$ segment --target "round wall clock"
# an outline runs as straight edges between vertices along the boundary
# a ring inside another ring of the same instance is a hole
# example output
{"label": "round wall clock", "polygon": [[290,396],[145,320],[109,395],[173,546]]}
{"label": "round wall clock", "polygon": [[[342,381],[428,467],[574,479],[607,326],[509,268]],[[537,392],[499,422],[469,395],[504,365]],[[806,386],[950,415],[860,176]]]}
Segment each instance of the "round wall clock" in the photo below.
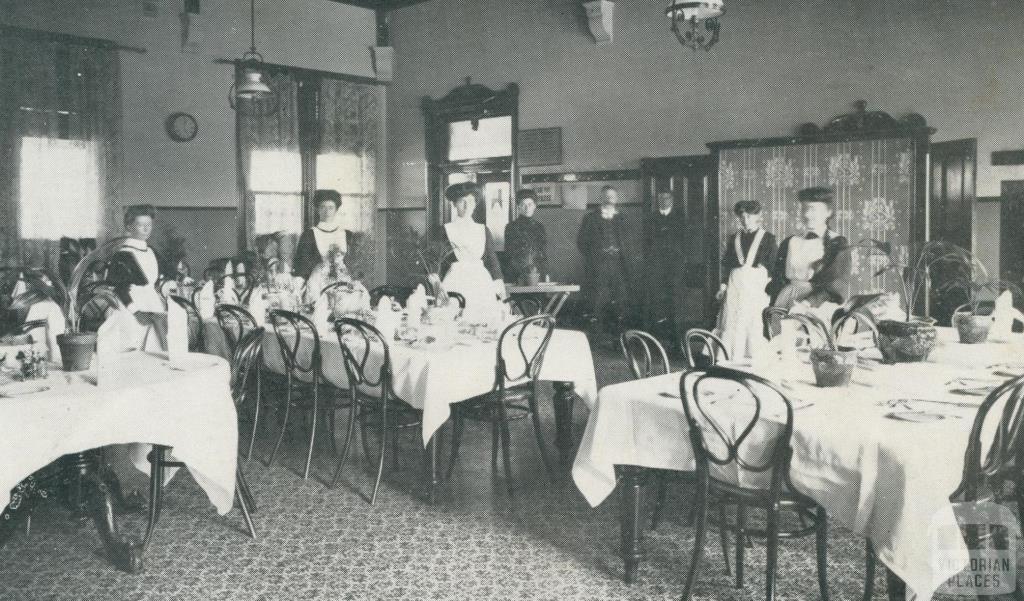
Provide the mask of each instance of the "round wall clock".
{"label": "round wall clock", "polygon": [[190,141],[195,138],[198,132],[198,126],[195,117],[185,112],[175,112],[168,116],[165,122],[166,131],[170,138],[178,142],[183,142]]}

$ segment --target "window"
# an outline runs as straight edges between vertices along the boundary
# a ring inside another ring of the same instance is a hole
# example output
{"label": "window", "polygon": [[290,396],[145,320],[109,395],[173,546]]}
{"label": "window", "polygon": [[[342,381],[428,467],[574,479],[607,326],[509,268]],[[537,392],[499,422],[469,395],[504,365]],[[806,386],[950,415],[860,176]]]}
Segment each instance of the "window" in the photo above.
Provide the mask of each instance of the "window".
{"label": "window", "polygon": [[81,238],[97,236],[100,220],[100,189],[96,142],[34,137],[24,137],[21,142],[19,187],[20,193],[19,222],[21,239],[34,239],[58,240],[63,236]]}
{"label": "window", "polygon": [[253,150],[250,157],[250,180],[254,198],[254,233],[257,235],[281,231],[287,233],[299,233],[302,229],[302,209],[303,205],[301,157],[298,152]]}
{"label": "window", "polygon": [[362,158],[356,155],[347,153],[328,153],[318,155],[316,161],[316,189],[336,189],[342,196],[342,206],[336,217],[336,223],[353,232],[365,232],[372,228],[372,197],[362,189],[367,178],[373,178],[374,174],[365,172]]}

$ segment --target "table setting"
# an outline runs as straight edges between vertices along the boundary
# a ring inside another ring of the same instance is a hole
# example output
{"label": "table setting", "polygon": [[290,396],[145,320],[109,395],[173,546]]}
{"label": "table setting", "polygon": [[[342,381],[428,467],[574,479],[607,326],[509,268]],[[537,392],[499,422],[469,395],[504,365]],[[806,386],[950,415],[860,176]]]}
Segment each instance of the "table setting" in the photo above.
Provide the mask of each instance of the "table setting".
{"label": "table setting", "polygon": [[[982,344],[960,344],[955,328],[937,328],[938,344],[925,362],[885,364],[875,348],[861,348],[847,386],[819,386],[807,349],[737,362],[718,363],[757,374],[776,385],[791,401],[794,414],[792,477],[795,486],[823,506],[833,520],[870,539],[879,559],[923,601],[967,562],[967,550],[962,540],[951,543],[954,560],[941,569],[931,564],[930,528],[957,527],[949,496],[959,483],[966,446],[976,411],[988,394],[1008,378],[1024,374],[1024,362],[1015,360],[1024,350],[1023,336]],[[572,472],[577,486],[591,505],[596,507],[617,487],[616,465],[682,471],[695,469],[679,392],[680,372],[603,387],[588,422]],[[639,496],[641,477],[631,470],[622,486]],[[623,540],[624,550],[641,548],[641,533],[623,525],[623,531],[636,533],[636,540]],[[718,395],[717,403],[727,403],[735,390],[704,391]]]}

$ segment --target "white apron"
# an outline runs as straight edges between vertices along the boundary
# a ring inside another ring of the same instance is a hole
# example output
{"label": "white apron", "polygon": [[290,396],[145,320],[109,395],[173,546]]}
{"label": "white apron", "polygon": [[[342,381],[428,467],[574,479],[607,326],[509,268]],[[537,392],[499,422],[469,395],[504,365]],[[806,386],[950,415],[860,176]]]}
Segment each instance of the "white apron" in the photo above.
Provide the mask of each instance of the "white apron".
{"label": "white apron", "polygon": [[483,263],[486,241],[485,226],[469,220],[454,220],[444,226],[456,259],[449,269],[442,282],[445,291],[461,293],[467,302],[463,316],[466,320],[474,322],[488,322],[500,307],[497,297],[497,286]]}
{"label": "white apron", "polygon": [[764,235],[764,230],[757,231],[746,258],[743,253],[739,234],[734,237],[735,251],[741,267],[733,268],[729,276],[725,299],[719,316],[717,333],[724,343],[730,359],[737,361],[754,357],[765,343],[763,332],[762,313],[769,303],[769,298],[765,290],[769,280],[768,271],[762,266],[753,267],[757,252]]}
{"label": "white apron", "polygon": [[131,299],[128,309],[133,313],[140,311],[158,313],[166,313],[166,306],[162,297],[155,287],[159,277],[159,267],[156,255],[150,247],[144,241],[129,239],[123,245],[121,250],[131,253],[138,263],[141,270],[147,281],[145,285],[130,285],[129,292]]}

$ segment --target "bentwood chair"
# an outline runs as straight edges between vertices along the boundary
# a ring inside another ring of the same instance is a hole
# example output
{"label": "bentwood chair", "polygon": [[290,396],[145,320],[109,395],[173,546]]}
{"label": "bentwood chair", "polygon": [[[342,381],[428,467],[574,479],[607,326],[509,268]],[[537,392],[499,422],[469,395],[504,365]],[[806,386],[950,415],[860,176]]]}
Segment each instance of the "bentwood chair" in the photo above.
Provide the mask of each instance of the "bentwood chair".
{"label": "bentwood chair", "polygon": [[[1024,375],[1006,381],[990,393],[979,407],[973,423],[966,448],[961,482],[950,496],[951,503],[964,505],[979,502],[989,502],[998,505],[1013,501],[1017,509],[1015,518],[1019,523],[1021,509],[1024,505],[1024,465],[1020,462],[1024,454]],[[972,558],[977,550],[983,548],[1005,549],[1006,540],[999,541],[1005,523],[988,521],[997,528],[986,528],[968,519],[960,526]],[[869,601],[873,595],[876,556],[869,539],[867,543],[866,578],[863,601]],[[1024,594],[1019,586],[1014,586],[1012,597],[1019,601],[1024,598]],[[983,456],[988,436],[992,440]]]}
{"label": "bentwood chair", "polygon": [[230,304],[221,304],[215,308],[214,315],[224,335],[228,350],[233,354],[238,343],[244,335],[257,327],[257,323],[254,317],[243,307]]}
{"label": "bentwood chair", "polygon": [[495,379],[491,393],[452,405],[453,432],[452,437],[449,476],[457,460],[466,419],[489,422],[492,430],[492,473],[497,474],[499,447],[503,456],[504,471],[509,494],[513,495],[509,423],[530,416],[543,463],[551,479],[556,477],[543,438],[537,399],[539,377],[547,349],[557,321],[550,315],[542,314],[520,319],[505,328],[499,337],[496,352]]}
{"label": "bentwood chair", "polygon": [[267,463],[268,467],[273,464],[286,434],[292,407],[308,411],[310,418],[309,441],[303,473],[303,480],[308,478],[314,449],[318,420],[323,417],[332,448],[334,447],[334,412],[344,406],[336,401],[337,389],[327,384],[322,371],[322,358],[320,338],[314,324],[309,318],[294,312],[282,310],[270,311],[268,319],[274,331],[285,373],[283,412],[279,434]]}
{"label": "bentwood chair", "polygon": [[655,337],[648,333],[640,330],[626,330],[620,337],[620,346],[625,359],[634,379],[643,379],[670,373],[670,368],[667,354],[663,346]]}
{"label": "bentwood chair", "polygon": [[[422,412],[412,407],[397,396],[393,388],[393,375],[389,343],[374,326],[357,319],[341,318],[335,322],[335,329],[342,352],[349,383],[349,392],[352,408],[350,412],[346,438],[330,487],[336,486],[345,465],[358,421],[364,452],[368,460],[377,466],[375,482],[369,503],[374,505],[382,479],[387,449],[390,442],[394,465],[397,470],[398,446],[396,440],[398,432],[419,427],[422,423]],[[368,432],[371,428],[376,430],[378,438],[377,454],[373,455]],[[431,484],[437,480],[431,473]],[[432,464],[432,472],[436,472],[437,466]]]}
{"label": "bentwood chair", "polygon": [[[231,393],[237,409],[249,403],[250,388],[249,383],[253,374],[258,370],[262,357],[261,351],[263,336],[263,328],[249,331],[239,342],[231,359]],[[162,506],[162,495],[165,468],[186,468],[186,463],[167,458],[172,447],[155,445],[147,457],[151,465],[149,518],[142,544],[145,549],[151,541],[155,526],[159,519]],[[255,540],[258,536],[251,517],[257,510],[255,499],[245,479],[241,460],[236,467],[235,495],[244,518],[250,537]]]}
{"label": "bentwood chair", "polygon": [[448,291],[447,294],[449,298],[455,300],[459,306],[462,311],[466,308],[466,301],[465,297],[461,293],[453,291]]}
{"label": "bentwood chair", "polygon": [[414,288],[407,286],[388,284],[375,287],[370,292],[370,302],[374,308],[383,296],[388,296],[403,305],[412,294],[414,292]]}
{"label": "bentwood chair", "polygon": [[169,300],[174,302],[184,309],[187,315],[189,342],[189,352],[205,352],[205,331],[202,317],[196,305],[190,300],[180,296],[174,295],[170,295]]}
{"label": "bentwood chair", "polygon": [[716,365],[720,359],[729,361],[729,354],[722,340],[713,333],[704,329],[694,328],[687,331],[684,340],[684,349],[687,361],[690,368],[707,365]]}
{"label": "bentwood chair", "polygon": [[[718,528],[736,533],[736,587],[743,587],[745,537],[750,536],[766,538],[766,601],[775,599],[779,539],[815,535],[819,593],[823,601],[829,598],[827,579],[827,515],[824,509],[794,486],[790,477],[790,464],[792,456],[793,408],[789,399],[770,382],[752,374],[720,366],[687,370],[680,379],[680,392],[697,469],[697,508],[695,541],[682,601],[690,599],[703,551],[708,520],[708,506],[713,496],[721,506],[736,506],[735,521],[728,524],[720,511]],[[764,528],[751,526],[746,522],[747,509],[764,510],[766,517]],[[792,513],[801,518],[799,525],[784,528],[780,521],[784,513]],[[729,402],[720,402],[725,394],[729,395]]]}

